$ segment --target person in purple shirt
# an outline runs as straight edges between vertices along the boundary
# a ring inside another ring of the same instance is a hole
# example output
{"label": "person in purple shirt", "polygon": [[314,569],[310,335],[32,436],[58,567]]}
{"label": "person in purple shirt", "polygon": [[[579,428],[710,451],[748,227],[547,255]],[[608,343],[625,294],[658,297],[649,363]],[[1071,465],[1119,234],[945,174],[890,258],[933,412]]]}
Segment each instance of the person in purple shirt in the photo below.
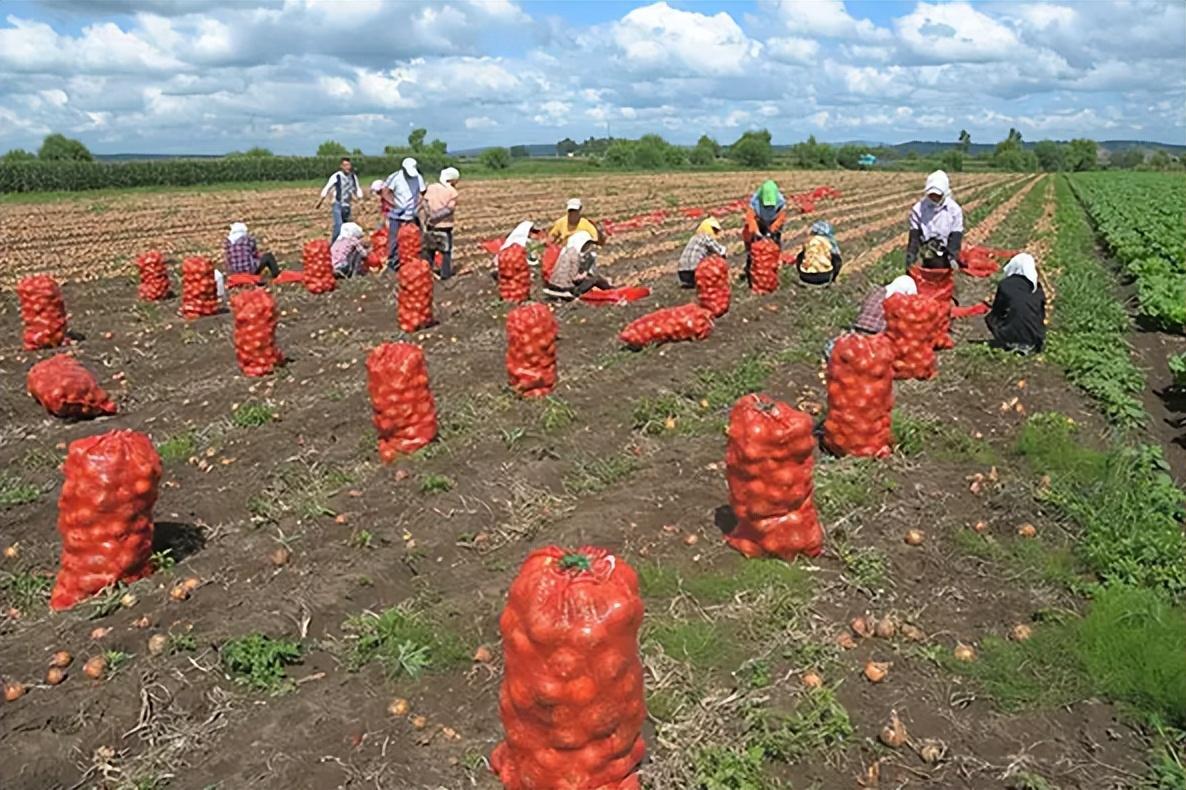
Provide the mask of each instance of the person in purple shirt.
{"label": "person in purple shirt", "polygon": [[244,273],[257,275],[266,267],[273,278],[279,274],[279,268],[274,255],[270,252],[261,253],[254,237],[249,234],[245,223],[237,222],[231,225],[230,230],[224,242],[224,259],[228,274]]}
{"label": "person in purple shirt", "polygon": [[934,269],[953,268],[957,261],[964,231],[963,211],[952,195],[948,175],[940,169],[927,177],[923,197],[912,207],[909,218],[909,233],[906,257],[906,269],[912,266],[921,258],[921,268]]}

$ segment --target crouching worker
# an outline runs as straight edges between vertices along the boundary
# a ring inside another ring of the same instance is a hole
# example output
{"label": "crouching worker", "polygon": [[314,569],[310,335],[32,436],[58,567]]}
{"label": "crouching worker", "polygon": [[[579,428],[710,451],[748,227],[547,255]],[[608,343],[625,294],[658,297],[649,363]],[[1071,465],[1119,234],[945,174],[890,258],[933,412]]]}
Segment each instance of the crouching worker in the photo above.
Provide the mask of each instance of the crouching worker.
{"label": "crouching worker", "polygon": [[[884,306],[885,300],[897,294],[906,295],[917,295],[917,285],[909,275],[901,275],[886,286],[877,286],[864,298],[857,317],[848,331],[865,334],[877,334],[886,331],[886,322]],[[834,338],[828,342],[824,350],[824,358],[829,359],[835,342]]]}
{"label": "crouching worker", "polygon": [[752,260],[752,246],[755,241],[762,239],[770,239],[781,247],[782,229],[786,219],[786,200],[774,180],[766,180],[751,198],[750,203],[745,213],[742,230],[742,238],[745,246],[746,258],[744,273],[746,281],[749,282]]}
{"label": "crouching worker", "polygon": [[238,222],[231,224],[229,233],[224,242],[224,258],[227,274],[245,274],[258,275],[266,268],[273,278],[279,274],[279,267],[272,252],[261,252],[255,238],[249,234],[245,223]]}
{"label": "crouching worker", "polygon": [[367,246],[363,239],[364,234],[362,228],[354,222],[345,222],[341,227],[338,239],[331,245],[331,260],[334,276],[338,278],[352,278],[366,273],[366,262]]}
{"label": "crouching worker", "polygon": [[830,285],[837,277],[843,263],[838,243],[835,238],[833,226],[827,221],[818,221],[811,224],[809,237],[796,257],[796,267],[801,284],[813,286],[820,285]]}
{"label": "crouching worker", "polygon": [[587,231],[578,231],[569,236],[564,248],[561,252],[551,275],[545,282],[544,294],[553,300],[570,301],[593,289],[606,290],[612,289],[612,285],[606,280],[595,273],[596,253],[593,248],[595,242]]}
{"label": "crouching worker", "polygon": [[695,269],[704,258],[711,256],[725,257],[726,253],[725,247],[717,240],[723,229],[717,218],[711,217],[702,221],[697,228],[695,233],[688,242],[680,256],[677,273],[681,288],[695,288]]}
{"label": "crouching worker", "polygon": [[1045,293],[1039,280],[1035,259],[1027,253],[1019,253],[1012,258],[1005,267],[989,312],[984,318],[993,338],[992,345],[1022,354],[1038,353],[1044,348],[1045,334]]}

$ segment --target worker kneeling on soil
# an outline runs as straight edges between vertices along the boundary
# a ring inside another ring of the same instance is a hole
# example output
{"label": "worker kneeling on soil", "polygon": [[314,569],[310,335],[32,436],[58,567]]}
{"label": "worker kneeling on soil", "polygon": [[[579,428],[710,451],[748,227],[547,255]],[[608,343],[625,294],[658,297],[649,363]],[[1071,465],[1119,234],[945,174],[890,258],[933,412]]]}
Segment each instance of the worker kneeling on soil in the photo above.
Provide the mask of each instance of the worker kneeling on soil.
{"label": "worker kneeling on soil", "polygon": [[339,236],[331,247],[331,260],[334,276],[338,278],[349,278],[366,274],[366,262],[367,246],[363,239],[363,229],[355,222],[346,222],[341,226]]}
{"label": "worker kneeling on soil", "polygon": [[[909,275],[901,275],[886,286],[876,286],[863,301],[856,319],[848,331],[863,334],[877,334],[886,331],[884,303],[889,297],[898,294],[912,296],[917,294],[917,285]],[[836,340],[832,339],[825,345],[824,358],[829,359]]]}
{"label": "worker kneeling on soil", "polygon": [[711,217],[702,221],[698,226],[695,233],[688,242],[680,256],[677,273],[681,288],[695,288],[695,270],[703,259],[710,256],[726,257],[726,248],[717,240],[723,229],[718,219]]}
{"label": "worker kneeling on soil", "polygon": [[810,286],[829,285],[838,277],[842,264],[842,258],[832,225],[826,221],[817,221],[810,226],[810,234],[796,258],[796,267],[801,284]]}
{"label": "worker kneeling on soil", "polygon": [[1035,260],[1030,254],[1022,252],[1014,256],[1005,267],[989,312],[984,318],[993,338],[992,345],[1022,354],[1038,353],[1043,349],[1045,338],[1045,294],[1039,279]]}
{"label": "worker kneeling on soil", "polygon": [[255,238],[249,234],[246,224],[241,222],[231,224],[229,233],[224,242],[224,258],[227,274],[245,274],[258,275],[265,267],[273,277],[279,274],[279,267],[272,252],[261,252]]}
{"label": "worker kneeling on soil", "polygon": [[567,203],[567,211],[565,216],[557,220],[551,227],[548,234],[553,243],[560,245],[566,243],[572,235],[580,231],[587,233],[594,244],[600,245],[604,244],[604,234],[591,222],[582,216],[582,201],[578,198],[572,198]]}
{"label": "worker kneeling on soil", "polygon": [[593,249],[595,243],[586,231],[577,231],[570,236],[558,259],[549,279],[545,282],[544,295],[556,300],[569,301],[593,289],[606,290],[612,289],[612,285],[606,280],[595,273],[596,253]]}
{"label": "worker kneeling on soil", "polygon": [[751,248],[754,241],[761,239],[770,239],[781,247],[781,234],[786,215],[786,200],[773,180],[766,180],[752,196],[746,211],[742,231],[742,236],[746,252],[745,276],[748,282],[752,260]]}

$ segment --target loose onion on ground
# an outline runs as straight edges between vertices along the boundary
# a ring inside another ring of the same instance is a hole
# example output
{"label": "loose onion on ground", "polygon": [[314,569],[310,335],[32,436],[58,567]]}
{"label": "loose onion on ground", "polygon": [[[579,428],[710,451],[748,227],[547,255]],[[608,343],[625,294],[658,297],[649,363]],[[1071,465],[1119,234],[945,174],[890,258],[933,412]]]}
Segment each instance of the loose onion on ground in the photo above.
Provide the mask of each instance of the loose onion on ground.
{"label": "loose onion on ground", "polygon": [[4,698],[6,702],[12,702],[23,696],[27,691],[27,687],[22,683],[15,681],[9,681],[4,684]]}
{"label": "loose onion on ground", "polygon": [[880,683],[886,678],[892,665],[892,662],[880,662],[869,660],[864,667],[863,673],[867,680],[873,683]]}
{"label": "loose onion on ground", "polygon": [[890,722],[882,728],[878,739],[885,745],[891,748],[897,749],[906,743],[908,738],[907,732],[896,711],[892,709],[890,717]]}
{"label": "loose onion on ground", "polygon": [[73,656],[67,651],[64,650],[55,652],[51,657],[49,666],[63,669],[69,667],[73,660]]}
{"label": "loose onion on ground", "polygon": [[108,665],[106,658],[103,655],[94,656],[87,660],[83,667],[83,673],[89,677],[97,680],[102,678],[106,673]]}
{"label": "loose onion on ground", "polygon": [[953,656],[956,660],[967,663],[975,661],[977,657],[974,647],[961,642],[953,649]]}

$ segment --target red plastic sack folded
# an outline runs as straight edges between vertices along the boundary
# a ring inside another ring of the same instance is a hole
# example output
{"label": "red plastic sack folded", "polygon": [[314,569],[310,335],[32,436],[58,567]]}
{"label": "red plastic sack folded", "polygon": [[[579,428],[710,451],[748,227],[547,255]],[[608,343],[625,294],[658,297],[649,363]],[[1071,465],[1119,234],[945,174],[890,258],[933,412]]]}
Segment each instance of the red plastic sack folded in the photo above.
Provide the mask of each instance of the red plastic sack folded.
{"label": "red plastic sack folded", "polygon": [[515,244],[500,251],[497,256],[498,278],[498,287],[500,298],[507,302],[524,302],[529,298],[531,277],[526,258],[526,251],[523,246]]}
{"label": "red plastic sack folded", "polygon": [[621,342],[636,350],[651,344],[689,340],[703,340],[709,336],[713,328],[712,313],[696,304],[686,304],[681,306],[658,309],[637,319],[626,326],[619,335]]}
{"label": "red plastic sack folded", "polygon": [[594,546],[571,550],[551,546],[531,552],[513,582],[499,623],[505,660],[499,707],[505,738],[492,752],[490,764],[506,790],[639,790],[638,768],[646,752],[641,730],[646,716],[642,669],[638,639],[644,611],[636,573],[624,560]]}
{"label": "red plastic sack folded", "polygon": [[138,256],[135,262],[139,273],[138,299],[149,301],[162,300],[170,296],[171,288],[165,263],[161,252],[153,250]]}
{"label": "red plastic sack folded", "polygon": [[180,313],[185,319],[194,319],[219,313],[220,307],[213,265],[207,258],[196,256],[185,259],[182,264],[182,293]]}
{"label": "red plastic sack folded", "polygon": [[780,249],[777,243],[769,239],[758,239],[751,244],[751,259],[750,276],[751,290],[755,293],[763,294],[776,292],[779,284]]}
{"label": "red plastic sack folded", "polygon": [[710,256],[701,260],[696,269],[694,275],[699,305],[709,311],[714,318],[724,315],[729,309],[731,298],[731,289],[729,281],[729,271],[727,262],[719,256]]}
{"label": "red plastic sack folded", "polygon": [[421,248],[422,242],[420,229],[414,222],[405,222],[400,225],[397,233],[398,261],[401,266],[421,258]]}
{"label": "red plastic sack folded", "polygon": [[890,340],[882,334],[848,333],[837,339],[827,366],[828,411],[824,424],[823,445],[836,455],[879,457],[889,453],[892,445],[891,422],[893,403],[893,375],[894,349]]}
{"label": "red plastic sack folded", "polygon": [[271,284],[276,285],[296,283],[304,283],[305,280],[304,273],[300,271],[286,270],[280,272],[277,276],[272,279]]}
{"label": "red plastic sack folded", "polygon": [[73,357],[66,354],[59,354],[33,365],[27,376],[27,392],[53,416],[71,419],[85,419],[117,413],[117,408],[93,375]]}
{"label": "red plastic sack folded", "polygon": [[985,315],[990,311],[990,307],[981,301],[973,305],[953,307],[951,312],[952,318],[961,318]]}
{"label": "red plastic sack folded", "polygon": [[368,387],[373,409],[373,420],[378,433],[379,454],[383,462],[390,462],[401,454],[410,454],[430,443],[437,436],[437,419],[434,399],[430,387],[425,359],[421,347],[408,343],[387,343],[376,346],[367,359]]}
{"label": "red plastic sack folded", "polygon": [[398,323],[404,332],[411,333],[433,324],[433,277],[428,263],[420,258],[401,264],[398,273],[399,288],[397,309]]}
{"label": "red plastic sack folded", "polygon": [[557,376],[556,357],[557,324],[553,312],[547,305],[534,303],[515,307],[509,311],[506,323],[507,344],[506,365],[511,388],[525,397],[538,397],[548,395],[555,386]]}
{"label": "red plastic sack folded", "polygon": [[304,282],[307,291],[314,295],[332,292],[336,287],[336,280],[333,274],[330,245],[325,239],[316,239],[304,243],[302,250],[302,263]]}
{"label": "red plastic sack folded", "polygon": [[944,309],[936,324],[934,343],[935,349],[951,349],[955,344],[950,334],[951,311],[954,304],[954,273],[952,269],[925,269],[916,265],[910,268],[908,273],[915,282],[918,294],[932,299],[939,303]]}
{"label": "red plastic sack folded", "polygon": [[728,544],[748,557],[775,556],[789,561],[799,554],[816,557],[822,550],[823,535],[813,501],[813,452],[815,448],[812,419],[806,414],[765,395],[756,393],[744,396],[735,404],[730,416],[726,457],[726,476],[731,507],[737,519],[737,526],[725,536]]}
{"label": "red plastic sack folded", "polygon": [[277,314],[275,300],[267,290],[254,289],[239,293],[232,297],[231,303],[234,319],[234,343],[237,362],[243,374],[252,377],[264,376],[273,372],[276,366],[283,364],[284,358],[275,341]]}
{"label": "red plastic sack folded", "polygon": [[117,430],[71,442],[63,467],[64,481],[58,505],[58,529],[62,537],[61,567],[49,603],[55,612],[67,609],[116,582],[130,582],[150,575],[153,531],[152,511],[158,495],[158,486],[162,470],[160,458],[151,440],[143,434],[128,430]]}
{"label": "red plastic sack folded", "polygon": [[225,283],[227,289],[250,288],[261,286],[263,283],[263,278],[259,275],[248,273],[233,273],[226,277]]}
{"label": "red plastic sack folded", "polygon": [[55,280],[47,275],[35,275],[20,279],[17,290],[23,327],[23,346],[28,350],[57,347],[66,342],[67,320],[61,289]]}
{"label": "red plastic sack folded", "polygon": [[603,305],[611,305],[635,302],[647,297],[651,294],[651,289],[644,286],[625,286],[611,289],[594,289],[586,292],[579,297],[582,302]]}
{"label": "red plastic sack folded", "polygon": [[919,295],[895,294],[885,300],[886,335],[893,345],[895,353],[894,368],[894,380],[911,379],[925,380],[933,377],[937,371],[934,343],[936,332],[949,309],[932,299]]}

